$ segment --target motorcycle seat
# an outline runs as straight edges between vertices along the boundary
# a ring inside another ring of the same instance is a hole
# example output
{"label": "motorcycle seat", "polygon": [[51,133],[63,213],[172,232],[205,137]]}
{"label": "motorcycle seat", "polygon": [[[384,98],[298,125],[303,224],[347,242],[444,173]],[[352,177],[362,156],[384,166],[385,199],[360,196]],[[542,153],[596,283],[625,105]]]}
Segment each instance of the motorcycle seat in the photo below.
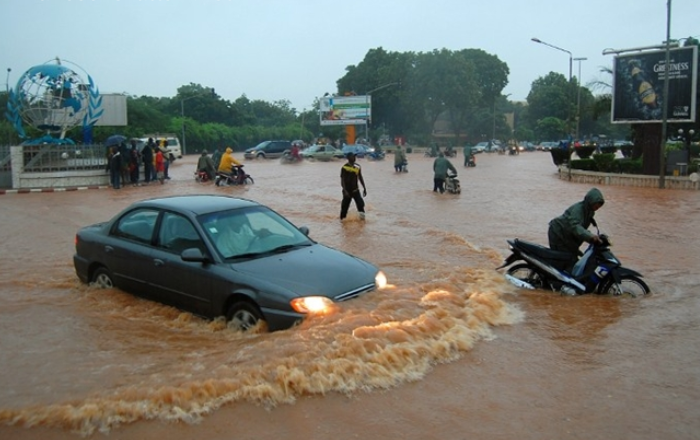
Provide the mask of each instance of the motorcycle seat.
{"label": "motorcycle seat", "polygon": [[561,251],[556,251],[542,245],[522,240],[516,238],[513,243],[525,252],[539,258],[550,262],[557,267],[562,268],[567,266],[575,256],[567,252]]}

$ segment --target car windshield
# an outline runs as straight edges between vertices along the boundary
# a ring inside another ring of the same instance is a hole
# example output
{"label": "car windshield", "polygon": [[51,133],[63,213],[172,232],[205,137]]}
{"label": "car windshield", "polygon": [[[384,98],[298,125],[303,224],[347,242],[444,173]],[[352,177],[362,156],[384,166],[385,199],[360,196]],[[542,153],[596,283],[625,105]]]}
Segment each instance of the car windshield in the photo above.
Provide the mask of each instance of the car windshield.
{"label": "car windshield", "polygon": [[267,207],[253,207],[250,208],[222,211],[199,216],[198,220],[221,256],[225,259],[232,259],[253,258],[267,254],[286,251],[300,247],[313,245],[312,241],[291,223]]}

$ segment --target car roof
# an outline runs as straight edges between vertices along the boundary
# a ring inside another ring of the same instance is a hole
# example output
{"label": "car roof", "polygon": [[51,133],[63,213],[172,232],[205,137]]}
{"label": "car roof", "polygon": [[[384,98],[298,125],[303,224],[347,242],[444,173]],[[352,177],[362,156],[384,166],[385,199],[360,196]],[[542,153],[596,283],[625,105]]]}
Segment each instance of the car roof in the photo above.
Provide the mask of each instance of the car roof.
{"label": "car roof", "polygon": [[195,215],[199,215],[218,211],[255,206],[260,206],[260,204],[251,200],[238,198],[222,195],[213,195],[204,194],[200,195],[193,195],[175,196],[156,198],[144,200],[135,203],[133,207],[152,207],[164,209],[170,209],[185,212],[190,212]]}

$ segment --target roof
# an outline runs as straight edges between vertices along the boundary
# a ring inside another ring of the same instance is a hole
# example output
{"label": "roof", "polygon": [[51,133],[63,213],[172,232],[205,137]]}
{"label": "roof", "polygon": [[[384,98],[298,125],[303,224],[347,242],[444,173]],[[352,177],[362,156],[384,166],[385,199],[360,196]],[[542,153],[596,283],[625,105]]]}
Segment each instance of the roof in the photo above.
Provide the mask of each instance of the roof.
{"label": "roof", "polygon": [[217,211],[247,207],[260,206],[257,202],[250,200],[221,195],[201,194],[203,195],[190,195],[166,197],[143,200],[134,204],[141,206],[152,206],[160,208],[168,208],[183,211],[189,211],[195,215],[199,215]]}

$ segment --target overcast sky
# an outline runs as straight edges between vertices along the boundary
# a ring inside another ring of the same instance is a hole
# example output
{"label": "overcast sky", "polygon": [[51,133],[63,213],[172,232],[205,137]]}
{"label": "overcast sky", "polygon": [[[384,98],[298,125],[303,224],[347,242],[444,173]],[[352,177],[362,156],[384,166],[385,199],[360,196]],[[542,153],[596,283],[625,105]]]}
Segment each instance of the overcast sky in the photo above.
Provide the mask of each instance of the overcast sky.
{"label": "overcast sky", "polygon": [[[346,66],[359,64],[370,49],[381,47],[390,52],[426,52],[436,49],[478,48],[496,56],[510,67],[509,83],[503,92],[512,100],[525,100],[533,81],[553,71],[569,75],[569,54],[531,41],[533,37],[589,60],[580,62],[583,85],[602,77],[600,67],[612,65],[612,56],[601,55],[605,48],[621,49],[661,44],[666,38],[667,0],[361,0],[339,1],[299,0],[0,0],[0,68],[11,69],[8,82],[12,88],[23,73],[33,66],[52,61],[56,57],[79,66],[92,77],[101,92],[173,97],[181,85],[192,83],[214,88],[220,97],[232,101],[244,94],[249,98],[268,101],[289,100],[298,111],[311,107],[315,98],[336,91],[336,81],[344,75]],[[672,0],[671,38],[700,36],[700,0]],[[573,76],[578,76],[578,62],[573,63]]]}

